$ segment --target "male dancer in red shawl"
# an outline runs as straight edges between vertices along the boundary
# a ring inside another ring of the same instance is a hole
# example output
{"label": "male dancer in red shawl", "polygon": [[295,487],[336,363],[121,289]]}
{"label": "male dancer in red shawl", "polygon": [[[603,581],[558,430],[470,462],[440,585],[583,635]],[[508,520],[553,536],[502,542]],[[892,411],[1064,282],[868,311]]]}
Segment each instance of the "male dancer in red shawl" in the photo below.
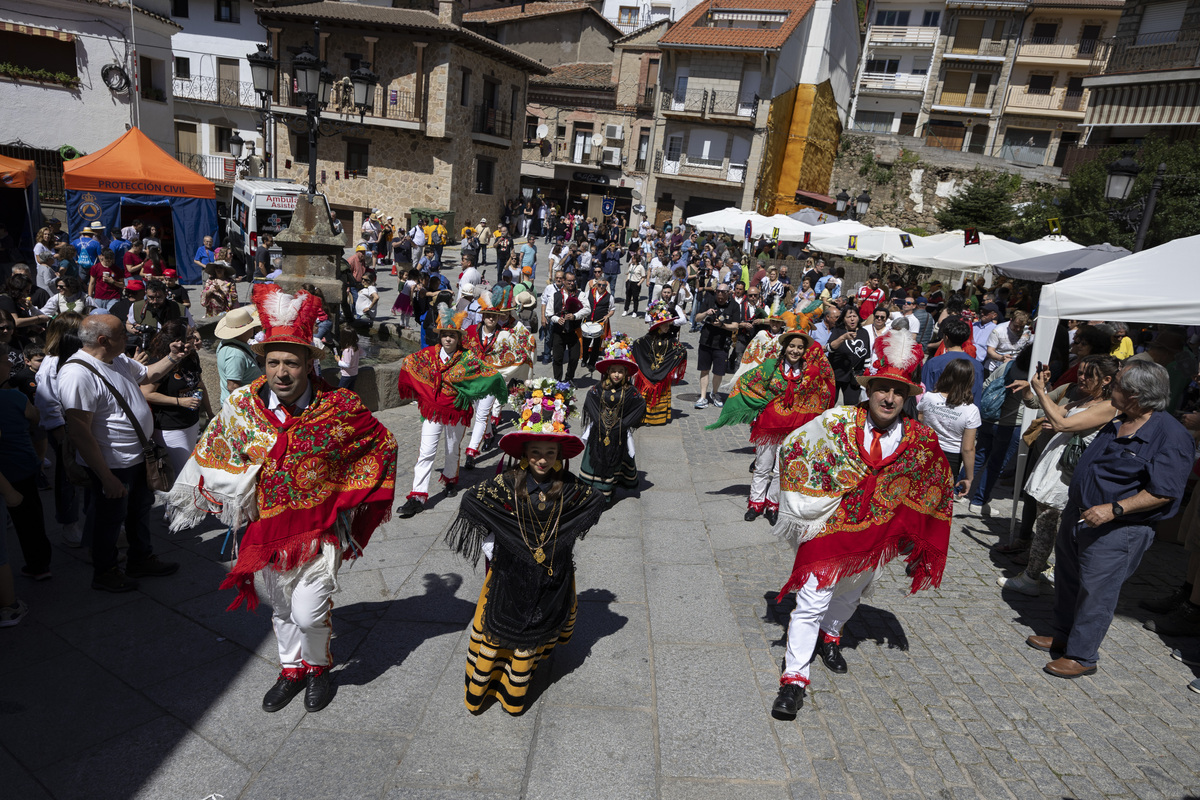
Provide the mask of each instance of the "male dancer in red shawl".
{"label": "male dancer in red shawl", "polygon": [[313,341],[313,328],[322,301],[304,292],[292,298],[272,284],[256,285],[253,296],[264,330],[264,340],[252,346],[265,360],[265,376],[233,392],[203,436],[172,489],[168,502],[172,532],[192,526],[212,512],[233,529],[249,522],[238,548],[237,561],[220,588],[238,588],[231,610],[245,600],[249,609],[258,607],[254,578],[260,572],[274,622],[282,673],[263,699],[264,712],[279,711],[304,689],[306,711],[318,712],[332,700],[330,643],[332,599],[341,562],[359,556],[376,528],[386,520],[394,497],[396,440],[350,390],[331,388],[311,373],[311,363],[321,350]]}
{"label": "male dancer in red shawl", "polygon": [[870,373],[857,379],[869,392],[865,405],[832,408],[789,435],[780,448],[781,480],[780,530],[799,544],[790,578],[779,595],[796,592],[796,606],[789,621],[784,668],[772,713],[778,719],[793,719],[802,705],[809,678],[809,665],[815,650],[835,673],[847,671],[840,650],[840,629],[854,612],[876,569],[902,553],[906,553],[912,592],[940,584],[948,548],[953,489],[948,465],[933,430],[915,420],[900,418],[905,398],[921,390],[917,379],[921,350],[911,333],[895,332]]}
{"label": "male dancer in red shawl", "polygon": [[398,513],[401,518],[410,518],[424,509],[439,441],[444,436],[446,454],[441,480],[446,486],[446,495],[451,498],[458,493],[459,449],[468,422],[474,415],[471,403],[491,395],[502,403],[507,402],[507,388],[504,380],[492,366],[482,361],[462,347],[464,312],[456,314],[448,305],[438,305],[436,312],[440,343],[420,350],[406,358],[398,379],[400,398],[416,398],[422,419],[422,433],[418,460],[414,469],[413,487]]}

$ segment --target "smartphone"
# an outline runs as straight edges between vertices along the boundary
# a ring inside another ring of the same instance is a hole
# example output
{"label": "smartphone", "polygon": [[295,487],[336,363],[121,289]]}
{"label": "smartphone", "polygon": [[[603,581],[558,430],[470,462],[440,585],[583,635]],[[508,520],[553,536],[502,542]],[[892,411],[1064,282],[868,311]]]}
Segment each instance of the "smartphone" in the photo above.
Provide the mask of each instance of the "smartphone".
{"label": "smartphone", "polygon": [[1038,361],[1036,367],[1036,373],[1040,375],[1045,369],[1043,362]]}

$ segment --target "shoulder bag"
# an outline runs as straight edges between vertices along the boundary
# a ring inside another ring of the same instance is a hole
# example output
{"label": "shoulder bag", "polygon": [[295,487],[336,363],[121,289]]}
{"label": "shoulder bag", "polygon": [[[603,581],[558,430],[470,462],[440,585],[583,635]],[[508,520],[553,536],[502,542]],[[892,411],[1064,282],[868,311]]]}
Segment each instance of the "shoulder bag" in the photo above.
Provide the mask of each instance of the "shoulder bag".
{"label": "shoulder bag", "polygon": [[116,388],[95,368],[86,362],[70,359],[67,364],[77,364],[93,373],[106,387],[129,420],[139,440],[145,461],[147,485],[154,491],[169,492],[175,480],[168,460],[166,448],[146,436],[133,412],[126,401]]}
{"label": "shoulder bag", "polygon": [[1083,435],[1077,432],[1072,435],[1066,444],[1063,451],[1060,456],[1058,463],[1060,470],[1066,475],[1072,475],[1082,455],[1085,448],[1083,441]]}

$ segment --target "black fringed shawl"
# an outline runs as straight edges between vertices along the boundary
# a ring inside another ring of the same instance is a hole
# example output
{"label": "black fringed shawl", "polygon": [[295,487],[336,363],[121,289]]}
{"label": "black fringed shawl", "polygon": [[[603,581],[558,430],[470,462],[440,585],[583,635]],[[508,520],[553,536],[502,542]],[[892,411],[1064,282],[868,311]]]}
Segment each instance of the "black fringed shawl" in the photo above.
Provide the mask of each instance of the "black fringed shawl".
{"label": "black fringed shawl", "polygon": [[[484,631],[491,645],[502,649],[527,650],[556,639],[571,610],[574,569],[573,547],[599,519],[604,506],[603,496],[568,472],[563,475],[562,511],[556,541],[545,545],[546,562],[538,564],[520,535],[516,515],[517,499],[513,484],[515,472],[509,471],[489,479],[469,489],[462,498],[459,515],[446,534],[447,544],[474,564],[478,563],[484,538],[490,533],[495,535],[495,547],[491,564],[489,595],[483,617]],[[558,500],[546,503],[546,511],[533,510],[540,524],[545,524],[558,507]],[[523,499],[521,511],[527,538],[534,541],[528,518],[529,507]],[[547,574],[546,563],[552,567],[553,575]]]}
{"label": "black fringed shawl", "polygon": [[[627,383],[617,391],[601,384],[590,389],[585,399],[583,414],[591,426],[587,444],[590,464],[593,474],[607,476],[613,474],[627,448],[626,437],[627,431],[642,424],[646,410],[646,403],[636,388]],[[602,406],[610,408],[620,403],[619,420],[612,430],[604,430],[601,414]],[[608,436],[608,444],[603,440]]]}

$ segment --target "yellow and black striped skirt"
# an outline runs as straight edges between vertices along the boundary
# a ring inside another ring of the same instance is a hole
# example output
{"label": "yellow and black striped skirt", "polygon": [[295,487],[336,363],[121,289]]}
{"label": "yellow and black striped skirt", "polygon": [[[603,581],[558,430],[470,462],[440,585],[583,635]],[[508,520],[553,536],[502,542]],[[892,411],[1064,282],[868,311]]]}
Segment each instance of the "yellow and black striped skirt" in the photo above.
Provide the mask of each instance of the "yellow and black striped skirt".
{"label": "yellow and black striped skirt", "polygon": [[556,638],[531,650],[513,650],[493,647],[483,630],[483,621],[491,575],[482,588],[473,621],[465,674],[465,705],[472,712],[480,712],[489,696],[496,698],[505,711],[511,714],[520,714],[525,710],[526,695],[535,669],[539,663],[550,655],[556,645],[568,643],[572,635],[576,617],[577,603],[575,588],[572,580],[571,595],[571,610],[563,627]]}
{"label": "yellow and black striped skirt", "polygon": [[651,406],[648,406],[643,420],[643,425],[665,425],[670,422],[672,415],[672,387],[668,386],[662,392],[659,400]]}

